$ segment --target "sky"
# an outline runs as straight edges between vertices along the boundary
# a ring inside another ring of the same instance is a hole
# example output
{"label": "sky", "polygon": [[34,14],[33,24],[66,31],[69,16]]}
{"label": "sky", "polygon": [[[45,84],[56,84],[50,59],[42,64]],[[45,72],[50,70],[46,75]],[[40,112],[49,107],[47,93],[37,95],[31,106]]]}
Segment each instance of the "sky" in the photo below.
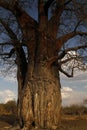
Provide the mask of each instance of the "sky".
{"label": "sky", "polygon": [[83,104],[84,99],[87,99],[87,71],[83,72],[82,71],[78,71],[74,77],[72,78],[68,78],[63,75],[61,75],[61,87],[62,101],[63,106],[67,106],[66,105],[68,106],[71,105],[76,104],[80,105]]}
{"label": "sky", "polygon": [[17,81],[14,79],[13,81],[11,76],[11,80],[10,77],[0,77],[0,103],[5,103],[9,101],[10,100],[16,100],[17,102],[17,89],[18,89],[17,85]]}
{"label": "sky", "polygon": [[[62,104],[63,106],[67,106],[75,104],[82,104],[84,99],[87,99],[87,71],[85,72],[80,72],[80,71],[72,78],[68,78],[62,74],[61,75],[61,90],[62,100]],[[18,91],[17,83],[16,79],[10,75],[9,75],[5,77],[0,76],[0,103],[5,103],[10,100],[17,100],[17,89]]]}

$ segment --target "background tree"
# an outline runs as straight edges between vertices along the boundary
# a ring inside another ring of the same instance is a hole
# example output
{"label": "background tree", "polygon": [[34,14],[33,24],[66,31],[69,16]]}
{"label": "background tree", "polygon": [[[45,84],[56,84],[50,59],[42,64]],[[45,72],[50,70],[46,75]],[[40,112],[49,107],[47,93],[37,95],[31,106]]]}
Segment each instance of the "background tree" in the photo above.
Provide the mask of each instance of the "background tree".
{"label": "background tree", "polygon": [[5,105],[4,103],[4,106],[7,112],[15,115],[17,114],[17,105],[16,101],[12,100],[8,101]]}
{"label": "background tree", "polygon": [[86,107],[87,105],[87,99],[84,99],[83,103]]}
{"label": "background tree", "polygon": [[87,52],[86,54],[87,48],[87,41],[86,43],[87,37],[86,21],[87,15],[87,4],[86,0],[82,1],[76,0],[38,0],[34,1],[30,0],[30,1],[26,0],[26,2],[22,0],[0,0],[0,30],[0,35],[1,39],[0,46],[0,52],[1,58],[7,66],[10,62],[10,69],[15,62],[17,66],[18,93],[18,114],[20,126],[23,130],[27,130],[32,127],[57,129],[60,118],[61,104],[61,94],[60,89],[61,87],[60,82],[59,71],[63,73],[69,77],[72,77],[75,69],[75,72],[77,68],[86,70],[87,56],[86,58]]}

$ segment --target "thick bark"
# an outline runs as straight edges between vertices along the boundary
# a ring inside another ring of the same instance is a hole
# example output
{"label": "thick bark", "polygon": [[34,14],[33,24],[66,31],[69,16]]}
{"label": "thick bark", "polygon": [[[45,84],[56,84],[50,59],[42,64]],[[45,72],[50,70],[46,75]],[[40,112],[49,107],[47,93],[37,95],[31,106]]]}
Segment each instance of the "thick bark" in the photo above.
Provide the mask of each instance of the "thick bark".
{"label": "thick bark", "polygon": [[[33,127],[42,128],[47,128],[56,129],[58,126],[60,117],[61,105],[61,100],[60,85],[60,81],[58,73],[54,66],[50,68],[52,69],[49,69],[39,63],[35,66],[33,76],[31,80],[28,72],[26,76],[26,81],[23,88],[21,90],[19,87],[19,97],[18,110],[19,116],[21,120],[20,121],[21,128],[23,128],[25,130],[27,130]],[[20,81],[19,86],[20,88],[21,79]]]}

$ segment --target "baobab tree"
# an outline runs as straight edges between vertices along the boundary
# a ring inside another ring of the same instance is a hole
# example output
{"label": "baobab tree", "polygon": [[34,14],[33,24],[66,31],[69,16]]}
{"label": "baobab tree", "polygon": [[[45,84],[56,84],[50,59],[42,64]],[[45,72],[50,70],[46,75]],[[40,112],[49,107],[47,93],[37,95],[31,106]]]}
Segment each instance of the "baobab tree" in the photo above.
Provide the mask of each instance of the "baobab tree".
{"label": "baobab tree", "polygon": [[[74,72],[77,68],[82,69],[86,69],[86,60],[87,36],[86,38],[87,33],[85,28],[86,24],[86,19],[87,15],[86,13],[87,9],[85,6],[87,3],[86,1],[82,2],[77,0],[76,1],[72,0],[29,0],[24,1],[22,0],[0,0],[0,31],[0,36],[2,39],[0,43],[0,54],[3,61],[7,63],[11,59],[9,64],[15,63],[12,61],[15,61],[17,68],[18,93],[18,113],[20,128],[24,130],[32,129],[32,127],[39,128],[44,128],[57,129],[59,124],[61,109],[61,93],[60,89],[61,87],[60,80],[59,71],[63,73],[69,77],[72,77]],[[75,39],[77,39],[77,43],[76,44]]]}

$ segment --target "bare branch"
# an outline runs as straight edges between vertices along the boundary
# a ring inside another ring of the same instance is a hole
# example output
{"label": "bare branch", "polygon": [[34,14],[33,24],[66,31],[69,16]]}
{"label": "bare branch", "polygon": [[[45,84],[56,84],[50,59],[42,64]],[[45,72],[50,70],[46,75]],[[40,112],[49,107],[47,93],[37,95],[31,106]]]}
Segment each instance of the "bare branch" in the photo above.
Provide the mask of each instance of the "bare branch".
{"label": "bare branch", "polygon": [[[72,51],[76,51],[80,49],[84,49],[87,48],[87,45],[81,45],[83,46],[78,46],[70,48],[67,49],[61,52],[62,53],[58,55],[50,58],[47,62],[47,66],[51,66],[50,65],[58,60],[62,59],[67,53],[67,52]],[[71,57],[64,60],[59,63],[62,64],[63,64],[71,60],[76,59],[77,55],[76,57],[75,55]]]}
{"label": "bare branch", "polygon": [[51,18],[48,23],[48,28],[50,36],[54,39],[56,39],[57,35],[58,28],[59,24],[59,20],[64,8],[64,1],[61,1],[61,2],[58,0],[56,0],[56,7],[54,12],[53,13]]}
{"label": "bare branch", "polygon": [[77,30],[76,35],[84,36],[82,35],[87,35],[87,32],[84,32],[78,31]]}
{"label": "bare branch", "polygon": [[49,59],[48,58],[47,65],[48,66],[49,66],[53,63],[60,59],[62,59],[65,55],[66,54],[64,50],[62,53],[56,56],[52,57]]}
{"label": "bare branch", "polygon": [[15,50],[13,47],[8,54],[8,52],[3,52],[1,53],[0,51],[0,56],[8,56],[5,58],[12,58],[10,57],[14,54]]}
{"label": "bare branch", "polygon": [[72,68],[72,70],[71,74],[70,74],[62,69],[59,64],[58,67],[59,71],[66,75],[66,76],[70,78],[74,76],[73,75],[74,68]]}
{"label": "bare branch", "polygon": [[36,23],[37,23],[34,19],[25,12],[19,4],[19,0],[0,0],[0,6],[11,11],[15,16],[20,24],[22,26],[26,24],[27,24],[33,27],[35,24]]}
{"label": "bare branch", "polygon": [[38,18],[39,28],[41,31],[45,29],[43,28],[46,28],[48,19],[48,10],[45,6],[44,1],[40,0],[38,0]]}
{"label": "bare branch", "polygon": [[67,42],[67,41],[75,36],[76,36],[76,32],[73,32],[66,34],[62,36],[57,39],[56,40],[56,50],[60,50],[60,49],[65,42]]}
{"label": "bare branch", "polygon": [[0,6],[11,11],[15,10],[14,9],[15,3],[19,0],[0,0]]}
{"label": "bare branch", "polygon": [[16,49],[12,48],[9,53],[8,58],[12,58],[10,57],[14,54],[15,50]]}
{"label": "bare branch", "polygon": [[62,60],[59,64],[61,65],[65,63],[74,59],[75,59],[75,57],[72,57],[68,58],[64,60]]}
{"label": "bare branch", "polygon": [[59,23],[60,17],[66,5],[70,3],[72,0],[68,0],[66,3],[64,0],[60,1],[61,0],[56,0],[56,5],[55,10],[52,15],[51,19],[49,21],[48,25],[49,29],[49,33],[52,38],[55,39],[56,39],[57,35],[56,35],[58,30],[58,26],[61,24]]}
{"label": "bare branch", "polygon": [[44,8],[46,16],[48,16],[48,10],[50,6],[53,2],[55,0],[49,0],[45,3]]}
{"label": "bare branch", "polygon": [[48,67],[58,59],[58,56],[55,56],[51,58],[47,61],[47,65]]}
{"label": "bare branch", "polygon": [[8,46],[13,44],[14,43],[6,42],[4,43],[0,43],[0,46],[3,46],[8,45]]}
{"label": "bare branch", "polygon": [[[74,59],[77,60],[80,58],[81,59],[82,58],[83,59],[85,57],[86,58],[85,56],[83,57],[80,57],[80,55],[71,55],[73,56],[69,55],[71,56],[65,59],[60,61],[60,63],[61,65],[66,63]],[[76,51],[80,49],[84,49],[87,48],[87,45],[81,45],[83,46],[78,46],[66,49],[65,52],[66,55],[68,53],[66,52],[75,51]]]}
{"label": "bare branch", "polygon": [[5,52],[6,53],[0,53],[0,56],[9,56],[9,53]]}
{"label": "bare branch", "polygon": [[70,39],[76,36],[77,35],[84,36],[82,35],[87,35],[87,32],[82,32],[78,31],[78,32],[73,31],[73,32],[66,34],[62,36],[56,40],[56,50],[58,50],[59,51],[64,43],[65,43]]}
{"label": "bare branch", "polygon": [[8,33],[9,37],[13,40],[15,41],[18,40],[16,35],[9,26],[6,22],[1,19],[0,20],[1,24],[2,24]]}
{"label": "bare branch", "polygon": [[77,24],[74,30],[75,33],[76,31],[76,30],[80,24],[81,23],[81,19]]}
{"label": "bare branch", "polygon": [[24,11],[20,5],[19,4],[17,0],[14,7],[14,9],[13,13],[14,13],[17,19],[20,24],[20,25],[22,28],[23,30],[23,28],[27,23],[29,27],[33,27],[34,28],[37,23],[32,17],[25,12],[25,9]]}
{"label": "bare branch", "polygon": [[84,49],[87,48],[87,45],[80,45],[82,46],[78,46],[66,49],[65,52],[67,53],[69,51],[76,51],[80,49]]}
{"label": "bare branch", "polygon": [[73,0],[68,0],[68,1],[63,4],[65,5],[69,4],[69,3]]}

